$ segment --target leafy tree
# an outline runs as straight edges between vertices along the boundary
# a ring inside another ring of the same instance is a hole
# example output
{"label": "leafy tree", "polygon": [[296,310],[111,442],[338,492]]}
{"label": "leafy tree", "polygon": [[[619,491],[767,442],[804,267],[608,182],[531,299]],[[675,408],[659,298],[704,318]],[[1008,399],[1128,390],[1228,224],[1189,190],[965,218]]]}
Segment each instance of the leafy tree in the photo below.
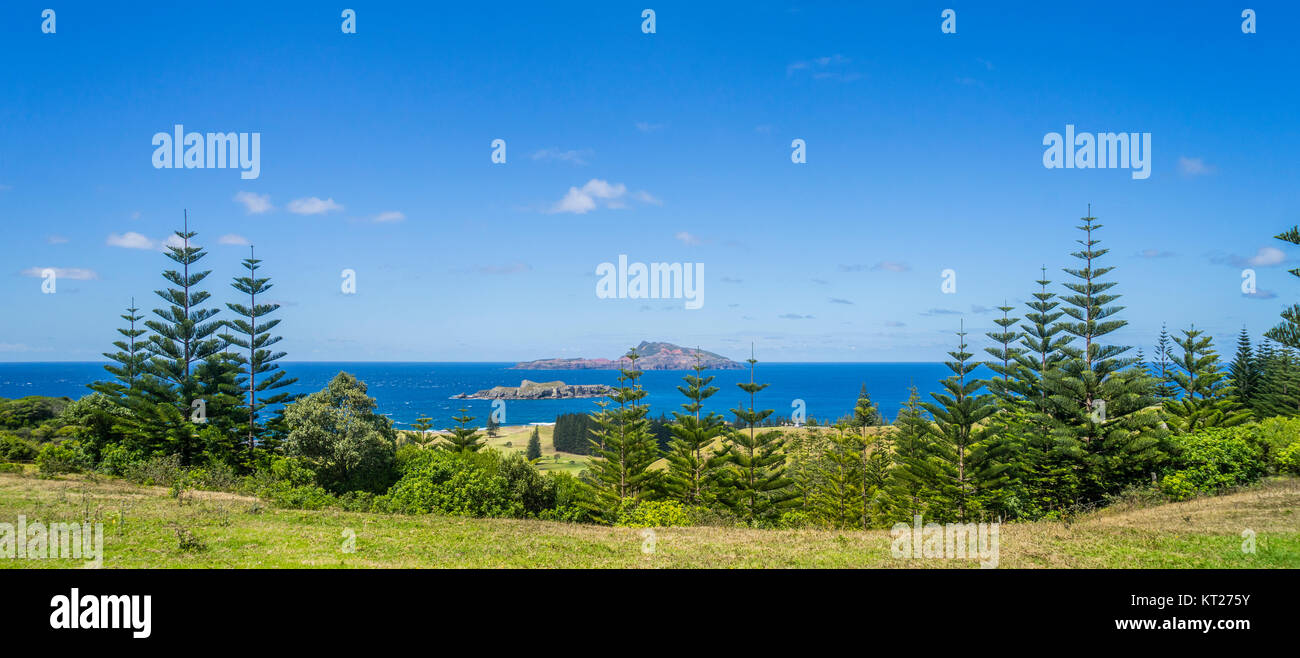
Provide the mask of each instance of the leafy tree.
{"label": "leafy tree", "polygon": [[1236,354],[1229,367],[1229,377],[1234,396],[1238,403],[1249,410],[1254,408],[1254,399],[1258,391],[1260,375],[1256,368],[1256,360],[1252,348],[1250,336],[1245,326],[1243,326],[1238,337]]}
{"label": "leafy tree", "polygon": [[909,398],[893,424],[897,429],[892,456],[892,464],[887,473],[885,487],[886,510],[892,520],[911,523],[916,515],[927,514],[930,500],[938,486],[939,470],[932,458],[933,453],[930,422],[926,419],[917,388],[913,385],[910,389]]}
{"label": "leafy tree", "polygon": [[530,461],[540,459],[542,455],[541,451],[540,432],[539,428],[534,426],[530,435],[526,450],[526,459]]}
{"label": "leafy tree", "polygon": [[657,482],[657,474],[648,467],[659,458],[659,447],[650,432],[647,417],[648,407],[640,402],[647,394],[639,382],[642,372],[636,369],[636,362],[640,357],[633,348],[626,356],[629,364],[619,372],[618,385],[608,396],[608,400],[593,418],[600,428],[592,440],[590,468],[591,474],[591,498],[583,503],[597,519],[610,522],[615,519],[625,499],[637,502],[650,496]]}
{"label": "leafy tree", "polygon": [[1175,361],[1176,370],[1172,371],[1172,378],[1181,393],[1177,399],[1164,401],[1163,406],[1168,423],[1177,430],[1186,433],[1208,428],[1233,426],[1244,423],[1249,417],[1228,394],[1229,389],[1226,384],[1226,374],[1218,367],[1218,356],[1212,347],[1210,337],[1193,328],[1183,331],[1183,338],[1174,340],[1183,350],[1182,356]]}
{"label": "leafy tree", "polygon": [[442,444],[445,449],[455,452],[478,452],[484,445],[484,439],[474,428],[468,425],[476,418],[468,416],[468,409],[462,408],[458,410],[459,415],[452,418],[458,425],[449,429],[451,435],[444,438],[446,443]]}
{"label": "leafy tree", "polygon": [[970,376],[979,365],[970,361],[972,354],[967,351],[964,327],[957,332],[958,348],[948,353],[952,360],[945,363],[953,374],[940,382],[945,392],[930,394],[935,401],[922,403],[922,407],[934,417],[932,429],[934,452],[938,473],[936,497],[941,503],[940,513],[945,518],[953,517],[963,522],[973,517],[971,499],[976,487],[974,466],[971,461],[971,448],[986,436],[986,431],[977,426],[998,410],[990,395],[976,393],[986,385],[983,380]]}
{"label": "leafy tree", "polygon": [[998,376],[988,382],[989,390],[1000,398],[1006,399],[1012,396],[1016,388],[1013,380],[1017,377],[1022,350],[1015,345],[1022,339],[1022,334],[1014,329],[1020,318],[1010,316],[1010,312],[1015,309],[1005,303],[997,309],[1002,311],[1002,317],[994,319],[1000,330],[987,333],[986,336],[995,342],[998,346],[985,348],[986,352],[994,358],[989,361],[984,364]]}
{"label": "leafy tree", "polygon": [[871,521],[870,517],[876,505],[876,500],[884,483],[887,469],[890,462],[890,442],[887,433],[877,431],[872,428],[882,425],[882,417],[877,406],[872,402],[864,383],[855,404],[852,424],[857,432],[857,461],[855,470],[858,480],[856,487],[861,500],[856,506],[859,511],[861,525],[864,529],[870,527]]}
{"label": "leafy tree", "polygon": [[376,401],[367,395],[367,386],[349,373],[341,372],[322,390],[305,396],[286,406],[284,415],[289,432],[283,448],[287,456],[301,459],[315,474],[318,482],[322,487],[338,493],[356,490],[383,492],[392,482],[396,439],[391,420],[376,412]]}
{"label": "leafy tree", "polygon": [[235,278],[231,287],[248,296],[248,306],[238,303],[226,303],[227,308],[239,317],[225,324],[232,331],[222,334],[221,338],[228,344],[241,348],[243,352],[232,353],[231,360],[236,364],[237,374],[235,384],[245,397],[244,404],[247,419],[243,429],[250,453],[261,442],[265,442],[266,433],[258,422],[259,415],[265,407],[284,404],[291,397],[285,392],[274,392],[296,383],[297,378],[286,378],[286,374],[275,361],[284,357],[286,352],[275,352],[268,348],[280,341],[281,337],[270,334],[281,320],[266,318],[281,306],[274,303],[258,303],[258,296],[266,294],[272,286],[269,278],[257,277],[257,269],[262,261],[254,257],[254,248],[250,245],[250,256],[242,262],[248,275]]}
{"label": "leafy tree", "polygon": [[786,446],[787,460],[787,473],[791,479],[791,488],[794,493],[793,506],[806,513],[812,513],[815,499],[821,489],[821,473],[825,453],[829,448],[828,441],[824,433],[811,428],[806,428],[799,432],[792,434]]}
{"label": "leafy tree", "polygon": [[725,452],[722,458],[729,468],[727,477],[728,485],[725,501],[740,518],[751,525],[770,524],[785,509],[793,505],[795,493],[788,488],[792,481],[785,476],[786,465],[783,450],[785,442],[780,431],[773,430],[758,433],[755,427],[773,413],[771,409],[755,410],[755,395],[769,385],[754,383],[754,365],[758,362],[752,357],[746,361],[750,368],[750,381],[739,383],[738,387],[749,395],[749,406],[730,409],[737,419],[737,425],[743,424],[745,430],[733,429],[727,434]]}
{"label": "leafy tree", "polygon": [[678,386],[678,390],[689,400],[682,406],[683,412],[673,412],[674,420],[669,427],[673,437],[669,443],[667,456],[668,470],[665,480],[665,487],[670,497],[687,505],[710,504],[715,496],[714,488],[720,461],[714,444],[725,431],[725,421],[721,415],[713,412],[701,416],[704,401],[719,391],[718,387],[709,385],[715,377],[703,375],[705,369],[697,350],[694,374],[683,377],[686,386]]}
{"label": "leafy tree", "polygon": [[860,523],[864,515],[859,473],[861,469],[859,455],[861,441],[848,422],[839,422],[835,426],[819,465],[820,487],[813,499],[817,517],[834,528],[850,528]]}
{"label": "leafy tree", "polygon": [[198,288],[211,270],[191,272],[191,268],[206,254],[200,246],[191,246],[191,241],[197,234],[188,230],[188,221],[186,212],[185,229],[174,233],[177,244],[168,244],[166,256],[182,267],[180,271],[166,270],[162,276],[175,287],[155,292],[170,306],[152,311],[158,319],[145,321],[146,326],[153,332],[149,337],[147,349],[152,353],[151,372],[176,388],[180,394],[174,400],[188,407],[197,384],[192,377],[194,365],[216,354],[223,345],[216,335],[223,323],[212,319],[220,311],[201,307],[211,294]]}
{"label": "leafy tree", "polygon": [[[1300,349],[1300,304],[1294,304],[1281,312],[1282,322],[1266,333],[1269,338],[1290,349]],[[1300,227],[1294,227],[1274,237],[1292,245],[1300,245]],[[1300,277],[1300,268],[1295,268],[1288,271],[1293,275]]]}
{"label": "leafy tree", "polygon": [[1079,460],[1087,495],[1094,500],[1139,480],[1160,458],[1159,417],[1149,408],[1155,401],[1152,396],[1153,384],[1141,369],[1129,368],[1135,359],[1123,357],[1129,346],[1103,344],[1104,337],[1128,324],[1116,316],[1124,307],[1111,305],[1120,297],[1110,291],[1117,283],[1101,279],[1114,269],[1097,264],[1107,252],[1093,234],[1102,227],[1095,217],[1087,216],[1077,228],[1085,234],[1078,242],[1083,248],[1072,254],[1083,266],[1064,270],[1076,280],[1064,284],[1072,294],[1063,297],[1063,310],[1070,320],[1061,320],[1062,331],[1073,340],[1060,348],[1066,357],[1045,381],[1055,416],[1058,447]]}
{"label": "leafy tree", "polygon": [[1165,324],[1162,323],[1161,331],[1156,346],[1156,354],[1152,366],[1152,375],[1156,380],[1155,397],[1161,401],[1172,399],[1176,396],[1176,390],[1173,383],[1172,374],[1173,364],[1172,341]]}
{"label": "leafy tree", "polygon": [[754,410],[754,397],[768,385],[754,383],[754,364],[759,362],[750,355],[749,364],[749,381],[736,384],[749,395],[749,407],[732,408],[731,413],[736,416],[736,423],[746,429],[732,429],[727,435],[723,459],[728,468],[727,474],[728,490],[723,499],[736,515],[751,525],[769,524],[787,508],[793,505],[795,492],[789,489],[790,481],[785,475],[785,441],[779,430],[756,431],[758,424],[772,415],[772,410]]}
{"label": "leafy tree", "polygon": [[148,364],[148,354],[145,349],[145,341],[140,339],[147,331],[136,326],[143,318],[132,297],[131,304],[120,317],[128,323],[126,328],[116,329],[123,339],[114,341],[113,345],[119,351],[112,353],[106,352],[102,354],[111,361],[104,369],[116,378],[117,382],[99,382],[92,384],[90,388],[111,397],[117,397],[136,387],[137,380],[143,375]]}

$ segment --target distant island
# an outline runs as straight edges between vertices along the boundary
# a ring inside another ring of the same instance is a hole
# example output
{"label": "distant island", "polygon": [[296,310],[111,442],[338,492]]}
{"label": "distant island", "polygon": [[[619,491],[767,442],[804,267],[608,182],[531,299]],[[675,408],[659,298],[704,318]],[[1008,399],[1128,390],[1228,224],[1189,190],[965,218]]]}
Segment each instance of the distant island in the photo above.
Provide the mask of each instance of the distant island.
{"label": "distant island", "polygon": [[[745,365],[712,352],[684,347],[665,342],[642,341],[635,349],[640,357],[637,361],[637,368],[641,370],[687,370],[695,367],[697,361],[707,369],[742,369]],[[626,367],[630,361],[624,357],[614,359],[560,358],[535,360],[516,364],[512,369],[531,370],[582,370],[586,369],[609,370],[617,370]]]}
{"label": "distant island", "polygon": [[457,394],[451,399],[483,399],[522,400],[545,399],[583,398],[602,397],[614,391],[611,387],[603,384],[582,384],[574,385],[566,384],[562,381],[534,382],[524,379],[518,387],[500,386],[470,394]]}

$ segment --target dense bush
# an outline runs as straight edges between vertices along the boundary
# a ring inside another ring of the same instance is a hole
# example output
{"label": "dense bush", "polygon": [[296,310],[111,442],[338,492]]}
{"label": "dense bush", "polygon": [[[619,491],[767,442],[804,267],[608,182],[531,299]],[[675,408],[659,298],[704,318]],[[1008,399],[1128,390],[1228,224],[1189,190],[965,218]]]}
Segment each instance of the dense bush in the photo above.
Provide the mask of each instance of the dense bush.
{"label": "dense bush", "polygon": [[1253,426],[1250,434],[1250,438],[1260,451],[1265,462],[1273,472],[1286,472],[1287,468],[1282,462],[1282,455],[1288,447],[1300,441],[1300,417],[1272,417],[1264,420]]}
{"label": "dense bush", "polygon": [[688,526],[693,524],[691,510],[674,500],[644,501],[637,502],[631,499],[625,499],[620,507],[615,524],[616,526],[638,528],[652,528]]}
{"label": "dense bush", "polygon": [[393,481],[396,437],[390,420],[375,412],[375,400],[366,395],[366,385],[349,374],[340,372],[324,390],[309,395],[287,406],[283,415],[290,432],[285,443],[285,455],[301,459],[316,475],[317,483],[324,488],[339,493],[357,490],[383,492]]}
{"label": "dense bush", "polygon": [[86,468],[86,459],[76,442],[54,444],[56,443],[45,444],[35,457],[36,464],[42,474],[54,474],[78,472]]}
{"label": "dense bush", "polygon": [[590,455],[590,441],[593,436],[593,432],[598,429],[598,425],[588,414],[576,413],[568,413],[557,416],[553,432],[553,445],[556,450],[562,452],[581,455]]}
{"label": "dense bush", "polygon": [[1172,464],[1160,481],[1161,491],[1174,500],[1182,500],[1198,494],[1209,494],[1225,488],[1254,482],[1267,471],[1261,448],[1250,438],[1252,428],[1246,427],[1205,429],[1195,433],[1171,437]]}
{"label": "dense bush", "polygon": [[524,512],[523,504],[513,500],[506,479],[500,475],[494,465],[495,453],[456,453],[440,450],[428,450],[429,455],[407,470],[384,498],[384,505],[391,511],[406,513],[425,513],[436,512],[449,515],[479,517],[499,517],[522,516]]}
{"label": "dense bush", "polygon": [[179,455],[155,456],[146,460],[139,460],[129,461],[120,467],[122,477],[132,482],[148,486],[171,486],[184,477],[185,471],[181,464]]}
{"label": "dense bush", "polygon": [[36,458],[37,448],[33,443],[8,434],[0,435],[0,461],[30,461]]}

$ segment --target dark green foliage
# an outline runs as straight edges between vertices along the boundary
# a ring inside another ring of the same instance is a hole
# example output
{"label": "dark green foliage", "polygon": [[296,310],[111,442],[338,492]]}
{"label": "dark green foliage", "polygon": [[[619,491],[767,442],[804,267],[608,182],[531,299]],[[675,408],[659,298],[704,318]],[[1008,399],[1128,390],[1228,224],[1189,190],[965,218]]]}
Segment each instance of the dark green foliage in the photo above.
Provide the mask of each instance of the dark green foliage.
{"label": "dark green foliage", "polygon": [[475,418],[468,416],[468,410],[463,408],[458,410],[460,415],[451,418],[458,423],[457,427],[450,428],[452,435],[444,437],[445,442],[441,447],[454,452],[477,452],[485,445],[483,436],[477,433],[475,428],[468,426]]}
{"label": "dark green foliage", "polygon": [[1161,331],[1155,347],[1156,351],[1156,356],[1150,372],[1151,376],[1156,380],[1155,397],[1161,401],[1173,399],[1177,394],[1173,381],[1173,350],[1172,340],[1163,322]]}
{"label": "dark green foliage", "polygon": [[1182,350],[1182,355],[1175,360],[1171,377],[1178,390],[1178,398],[1171,400],[1164,400],[1163,406],[1168,424],[1177,431],[1186,433],[1208,428],[1238,425],[1249,419],[1249,412],[1242,411],[1237,403],[1228,395],[1229,389],[1226,383],[1226,374],[1219,369],[1218,357],[1211,344],[1211,339],[1193,327],[1183,332],[1183,338],[1174,340]]}
{"label": "dark green foliage", "polygon": [[540,459],[542,455],[541,451],[540,430],[538,427],[533,427],[527,445],[525,458],[531,461]]}
{"label": "dark green foliage", "polygon": [[595,433],[599,429],[599,425],[590,414],[568,413],[557,416],[553,433],[553,445],[556,451],[579,455],[589,455],[592,445],[591,441]]}
{"label": "dark green foliage", "polygon": [[888,520],[911,523],[916,515],[926,515],[939,477],[938,468],[930,458],[933,452],[931,423],[926,417],[917,388],[912,386],[906,403],[894,423],[896,433],[893,442],[892,463],[887,473],[884,491],[884,506]]}
{"label": "dark green foliage", "polygon": [[250,452],[260,444],[265,448],[273,448],[269,443],[269,433],[257,421],[265,407],[283,404],[289,400],[289,394],[276,391],[297,382],[296,378],[286,378],[286,374],[276,362],[286,353],[269,349],[282,339],[271,332],[281,320],[266,317],[279,308],[279,303],[258,303],[258,296],[266,294],[272,286],[269,278],[256,276],[261,261],[253,256],[253,247],[250,246],[250,256],[242,262],[249,274],[235,278],[232,287],[249,298],[248,305],[230,302],[225,305],[238,317],[225,323],[231,331],[221,335],[222,341],[239,349],[231,352],[228,358],[235,366],[237,374],[232,383],[243,396],[246,418],[242,429]]}
{"label": "dark green foliage", "polygon": [[317,482],[325,489],[336,492],[355,490],[382,492],[392,483],[395,446],[395,434],[389,419],[375,412],[375,401],[366,394],[367,386],[348,373],[339,373],[323,390],[303,397],[286,407],[285,416],[289,432],[284,448],[286,455],[298,458],[316,474]]}
{"label": "dark green foliage", "polygon": [[627,498],[637,501],[653,495],[660,475],[649,468],[660,456],[658,445],[650,431],[647,417],[648,407],[641,402],[647,393],[638,382],[642,372],[635,368],[639,356],[633,348],[628,354],[629,365],[620,372],[617,386],[593,417],[600,429],[591,441],[591,498],[585,503],[593,516],[611,523],[616,519],[618,510]]}
{"label": "dark green foliage", "polygon": [[935,483],[935,503],[931,509],[931,519],[967,521],[974,518],[976,510],[971,500],[976,490],[976,465],[972,460],[972,448],[987,436],[987,431],[977,426],[997,411],[991,395],[978,393],[985,385],[985,381],[971,376],[978,364],[970,361],[972,354],[966,351],[965,331],[959,328],[957,350],[948,353],[952,360],[945,363],[953,374],[941,382],[944,392],[931,394],[935,401],[920,405],[935,419],[932,427],[933,443],[933,458],[938,471]]}
{"label": "dark green foliage", "polygon": [[1136,360],[1122,356],[1130,347],[1104,344],[1103,338],[1127,324],[1116,316],[1124,307],[1111,305],[1120,297],[1111,292],[1115,282],[1101,280],[1114,268],[1097,265],[1109,250],[1100,248],[1094,233],[1102,227],[1089,215],[1078,228],[1085,236],[1077,242],[1083,247],[1072,254],[1082,265],[1064,270],[1076,280],[1064,284],[1072,294],[1063,297],[1063,311],[1070,318],[1059,323],[1072,342],[1060,348],[1065,357],[1044,381],[1049,397],[1057,450],[1077,460],[1083,495],[1095,500],[1140,481],[1160,459],[1159,417],[1147,407],[1154,405],[1154,384],[1141,368],[1129,368]]}
{"label": "dark green foliage", "polygon": [[684,412],[674,412],[674,421],[670,426],[672,437],[667,451],[668,470],[664,483],[669,496],[687,505],[711,504],[715,500],[718,470],[721,461],[714,443],[725,433],[725,422],[721,415],[711,412],[702,416],[703,401],[715,394],[719,389],[709,384],[715,377],[702,375],[705,369],[697,353],[694,375],[688,375],[683,378],[687,385],[677,388],[689,401],[682,405]]}
{"label": "dark green foliage", "polygon": [[1247,409],[1254,409],[1260,383],[1260,374],[1257,369],[1257,361],[1253,352],[1250,337],[1247,329],[1243,326],[1238,338],[1235,356],[1228,369],[1229,381],[1232,388],[1232,395],[1238,404]]}
{"label": "dark green foliage", "polygon": [[783,511],[794,505],[796,493],[790,488],[792,481],[786,477],[785,441],[779,431],[756,432],[758,424],[772,414],[773,410],[755,410],[755,396],[768,385],[754,383],[754,365],[758,362],[752,357],[747,361],[750,368],[750,382],[737,384],[750,398],[748,407],[731,409],[742,429],[733,429],[726,435],[725,452],[721,457],[726,469],[722,473],[727,486],[721,500],[743,521],[751,525],[768,525],[774,523]]}

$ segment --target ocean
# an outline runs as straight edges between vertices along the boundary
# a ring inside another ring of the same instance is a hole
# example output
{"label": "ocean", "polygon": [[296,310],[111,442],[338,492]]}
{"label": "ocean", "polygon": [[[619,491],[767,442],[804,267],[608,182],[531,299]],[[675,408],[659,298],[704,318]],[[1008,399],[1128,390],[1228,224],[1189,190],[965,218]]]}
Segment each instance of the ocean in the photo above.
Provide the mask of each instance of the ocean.
{"label": "ocean", "polygon": [[[500,385],[517,386],[523,378],[539,382],[560,380],[568,384],[616,384],[616,370],[510,370],[511,363],[292,362],[281,365],[298,382],[284,390],[305,394],[322,389],[339,371],[349,372],[368,385],[368,393],[377,401],[378,411],[391,417],[398,428],[406,427],[422,414],[433,418],[438,428],[450,427],[458,409],[467,407],[477,426],[485,425],[492,409],[490,400],[452,400],[451,395],[478,391]],[[773,416],[789,416],[798,400],[802,399],[807,417],[830,421],[851,413],[862,384],[888,420],[892,422],[907,399],[910,385],[915,384],[925,402],[951,372],[941,363],[758,363],[755,372],[756,382],[770,384],[756,397],[756,408],[774,410]],[[90,392],[86,387],[91,382],[109,378],[101,363],[75,362],[0,363],[0,397],[11,398],[32,395],[80,397]],[[555,400],[512,400],[505,403],[505,425],[553,422],[558,414],[596,412],[598,398]],[[652,417],[679,411],[686,398],[677,390],[688,371],[646,371],[642,379]],[[715,411],[732,420],[729,409],[749,402],[736,384],[749,381],[749,370],[708,370],[720,390],[706,402],[705,410]],[[989,376],[982,367],[976,376]]]}

